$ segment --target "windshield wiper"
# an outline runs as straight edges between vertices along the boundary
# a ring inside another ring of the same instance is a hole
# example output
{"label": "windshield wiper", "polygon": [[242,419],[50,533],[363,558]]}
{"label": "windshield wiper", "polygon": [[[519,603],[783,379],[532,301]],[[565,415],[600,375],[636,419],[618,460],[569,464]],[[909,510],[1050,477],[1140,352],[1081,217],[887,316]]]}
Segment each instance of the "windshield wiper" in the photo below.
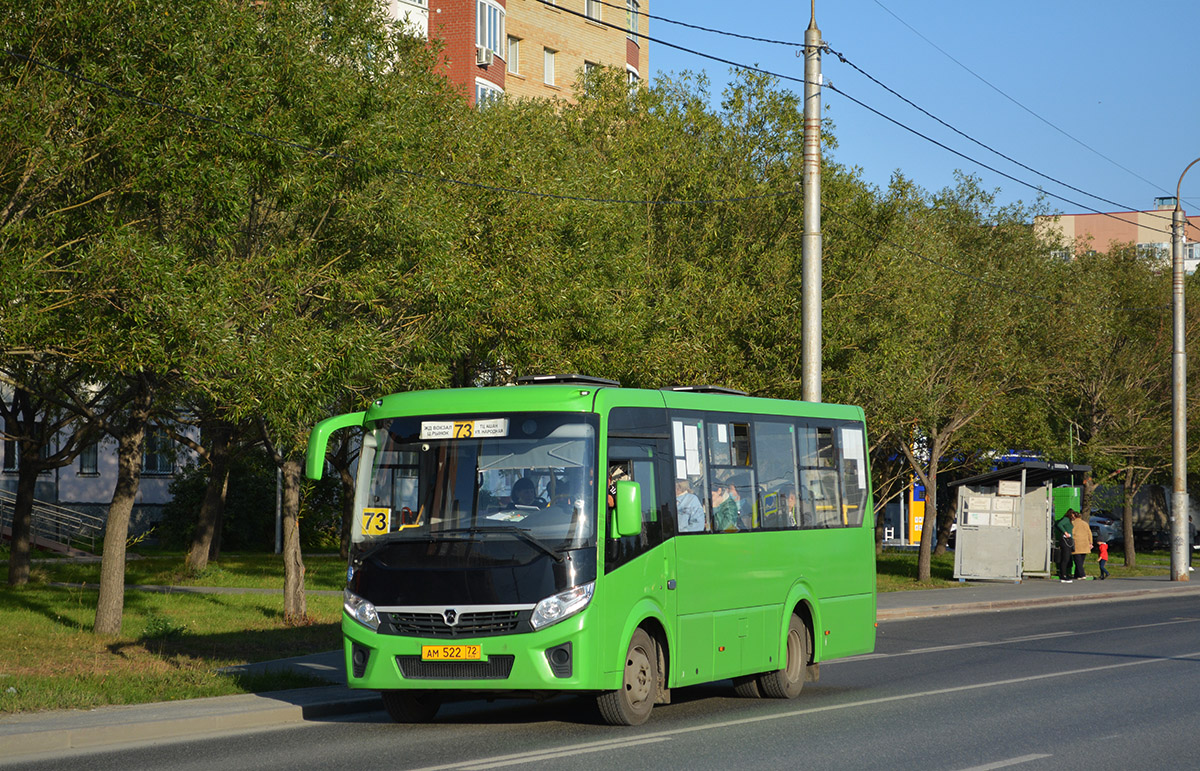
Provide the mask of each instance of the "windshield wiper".
{"label": "windshield wiper", "polygon": [[535,547],[560,563],[564,562],[564,557],[537,538],[530,534],[528,530],[511,525],[503,526],[502,525],[482,527],[475,526],[471,527],[442,530],[436,533],[430,533],[430,538],[446,534],[478,534],[505,533],[514,535]]}

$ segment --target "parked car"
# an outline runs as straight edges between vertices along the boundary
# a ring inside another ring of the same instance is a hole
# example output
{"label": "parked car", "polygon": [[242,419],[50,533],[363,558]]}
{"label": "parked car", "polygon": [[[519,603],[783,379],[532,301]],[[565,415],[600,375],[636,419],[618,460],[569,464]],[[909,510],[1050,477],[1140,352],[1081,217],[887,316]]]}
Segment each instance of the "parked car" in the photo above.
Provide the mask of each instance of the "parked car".
{"label": "parked car", "polygon": [[1115,520],[1103,513],[1094,513],[1089,519],[1089,526],[1092,535],[1093,543],[1105,542],[1111,544],[1121,543],[1124,539],[1120,520]]}

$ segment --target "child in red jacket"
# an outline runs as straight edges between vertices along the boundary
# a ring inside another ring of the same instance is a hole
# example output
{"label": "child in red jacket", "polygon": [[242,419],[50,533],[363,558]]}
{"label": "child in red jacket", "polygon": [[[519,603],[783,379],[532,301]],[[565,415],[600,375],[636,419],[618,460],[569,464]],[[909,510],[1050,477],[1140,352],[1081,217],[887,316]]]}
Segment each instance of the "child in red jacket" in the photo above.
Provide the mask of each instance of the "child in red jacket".
{"label": "child in red jacket", "polygon": [[1108,577],[1109,573],[1106,567],[1108,558],[1108,543],[1103,541],[1098,544],[1099,555],[1098,556],[1098,561],[1100,573],[1100,579],[1103,580]]}

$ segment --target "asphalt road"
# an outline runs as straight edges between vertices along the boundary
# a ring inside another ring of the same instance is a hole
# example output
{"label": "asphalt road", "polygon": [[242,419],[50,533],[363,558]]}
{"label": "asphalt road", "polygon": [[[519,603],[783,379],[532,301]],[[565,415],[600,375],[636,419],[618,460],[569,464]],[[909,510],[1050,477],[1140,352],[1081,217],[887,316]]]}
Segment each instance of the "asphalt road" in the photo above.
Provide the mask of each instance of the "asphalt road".
{"label": "asphalt road", "polygon": [[194,740],[61,755],[12,768],[162,769],[169,771],[222,768],[463,769],[503,768],[590,769],[601,767],[636,769],[1057,769],[1195,768],[1200,762],[1200,597],[1189,595],[1141,600],[934,617],[881,623],[876,654],[823,665],[821,678],[794,701],[738,699],[726,683],[678,690],[671,705],[657,707],[647,725],[625,730],[600,725],[590,701],[561,697],[541,704],[507,700],[489,704],[478,701],[447,706],[432,725],[397,726],[380,712]]}

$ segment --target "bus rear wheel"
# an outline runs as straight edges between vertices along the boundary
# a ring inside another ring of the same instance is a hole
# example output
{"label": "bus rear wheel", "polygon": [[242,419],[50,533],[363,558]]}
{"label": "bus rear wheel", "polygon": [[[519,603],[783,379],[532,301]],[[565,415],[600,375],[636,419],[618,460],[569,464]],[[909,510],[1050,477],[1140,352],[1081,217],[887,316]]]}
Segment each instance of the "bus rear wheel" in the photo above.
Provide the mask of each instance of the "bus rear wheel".
{"label": "bus rear wheel", "polygon": [[381,691],[385,708],[392,720],[398,723],[420,723],[427,722],[435,716],[440,707],[440,700],[433,694],[429,693],[406,691]]}
{"label": "bus rear wheel", "polygon": [[803,688],[808,660],[808,631],[803,621],[794,615],[790,618],[786,644],[786,660],[784,668],[760,675],[758,681],[759,687],[765,697],[791,699],[798,696]]}
{"label": "bus rear wheel", "polygon": [[597,703],[602,716],[610,725],[640,725],[646,721],[657,699],[658,676],[657,667],[657,652],[653,639],[640,627],[633,634],[626,657],[621,690],[606,692],[597,697]]}

